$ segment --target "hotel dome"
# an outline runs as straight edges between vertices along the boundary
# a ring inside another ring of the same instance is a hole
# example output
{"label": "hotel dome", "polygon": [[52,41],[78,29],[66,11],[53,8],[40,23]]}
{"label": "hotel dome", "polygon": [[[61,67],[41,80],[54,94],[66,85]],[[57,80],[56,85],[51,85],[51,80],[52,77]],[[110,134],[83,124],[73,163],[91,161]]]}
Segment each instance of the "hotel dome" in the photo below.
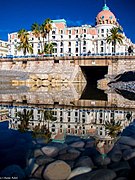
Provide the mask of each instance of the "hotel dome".
{"label": "hotel dome", "polygon": [[97,26],[99,24],[113,24],[117,25],[117,22],[114,14],[110,11],[108,6],[105,4],[101,12],[99,12],[96,18],[96,22]]}

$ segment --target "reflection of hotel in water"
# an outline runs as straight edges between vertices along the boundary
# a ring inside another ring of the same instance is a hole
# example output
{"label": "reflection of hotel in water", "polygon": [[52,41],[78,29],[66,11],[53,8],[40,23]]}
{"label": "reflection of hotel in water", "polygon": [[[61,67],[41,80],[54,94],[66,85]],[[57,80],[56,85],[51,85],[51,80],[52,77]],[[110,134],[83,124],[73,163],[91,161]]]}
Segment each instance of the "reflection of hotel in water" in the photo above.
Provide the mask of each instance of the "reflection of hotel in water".
{"label": "reflection of hotel in water", "polygon": [[[107,95],[108,96],[107,101],[103,100],[89,100],[91,99],[85,100],[80,98],[84,88],[79,84],[63,85],[59,87],[42,87],[34,89],[27,89],[20,87],[12,87],[12,88],[5,86],[2,92],[1,90],[0,100],[2,104],[6,105],[9,110],[9,114],[12,119],[9,124],[9,128],[18,129],[18,126],[20,123],[16,115],[18,111],[22,111],[24,107],[21,107],[26,104],[27,109],[31,109],[33,106],[33,116],[30,122],[30,127],[31,131],[40,121],[41,126],[43,123],[43,116],[42,109],[47,110],[46,108],[50,108],[53,112],[53,116],[57,118],[55,122],[50,122],[50,130],[54,135],[58,133],[63,133],[65,128],[68,134],[81,135],[98,135],[102,138],[108,138],[105,129],[104,125],[106,121],[121,121],[121,126],[122,124],[123,129],[131,123],[127,120],[126,116],[128,112],[133,115],[131,116],[134,120],[135,114],[132,109],[135,108],[135,102],[124,98],[118,94],[109,92]],[[10,109],[8,105],[11,105]]]}
{"label": "reflection of hotel in water", "polygon": [[[55,135],[59,133],[63,133],[64,129],[66,129],[67,134],[71,134],[84,136],[89,135],[99,135],[101,139],[108,138],[105,129],[104,125],[107,120],[111,122],[111,121],[115,120],[115,122],[120,121],[122,126],[122,130],[127,126],[128,126],[130,122],[126,117],[127,113],[128,113],[132,114],[132,118],[135,116],[134,112],[129,112],[122,110],[109,110],[93,109],[89,110],[77,109],[73,109],[53,108],[55,109],[51,109],[53,111],[53,116],[55,117],[56,121],[50,122],[50,131],[51,131],[53,135]],[[37,108],[33,108],[33,116],[31,119],[29,128],[32,130],[40,121],[40,125],[46,124],[48,123],[43,120],[43,109],[39,109]],[[9,127],[10,128],[14,129],[18,129],[18,126],[20,123],[16,114],[20,111],[23,111],[24,107],[20,107],[15,106],[17,107],[10,107],[9,110],[9,114],[12,120],[10,120]],[[30,110],[32,108],[26,108]],[[45,110],[50,110],[50,109],[44,109]]]}

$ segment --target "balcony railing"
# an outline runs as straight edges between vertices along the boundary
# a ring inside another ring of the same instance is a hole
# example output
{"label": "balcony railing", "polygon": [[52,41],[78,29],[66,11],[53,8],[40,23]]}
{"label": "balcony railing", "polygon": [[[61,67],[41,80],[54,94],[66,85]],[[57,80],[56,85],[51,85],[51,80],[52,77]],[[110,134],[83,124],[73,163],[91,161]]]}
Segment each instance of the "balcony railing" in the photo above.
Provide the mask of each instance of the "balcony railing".
{"label": "balcony railing", "polygon": [[[64,57],[64,56],[66,57],[71,56],[69,57],[73,56],[77,56],[76,55],[72,53],[68,53],[64,54],[64,52],[62,55],[62,52],[59,56],[55,54],[51,54],[37,55],[33,55],[17,56],[10,55],[4,56],[0,56],[0,59],[19,59],[17,58],[22,59],[35,58],[50,57],[57,57],[55,56],[60,57]],[[122,52],[120,53],[83,53],[80,55],[81,57],[86,56],[134,56],[135,54],[135,53]]]}

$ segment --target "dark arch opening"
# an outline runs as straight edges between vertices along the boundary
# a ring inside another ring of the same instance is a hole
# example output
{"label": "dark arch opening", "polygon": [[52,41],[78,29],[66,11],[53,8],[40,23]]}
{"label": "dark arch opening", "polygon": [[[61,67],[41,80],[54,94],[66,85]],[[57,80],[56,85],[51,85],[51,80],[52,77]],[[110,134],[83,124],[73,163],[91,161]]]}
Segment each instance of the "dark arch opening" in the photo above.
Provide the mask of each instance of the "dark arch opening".
{"label": "dark arch opening", "polygon": [[88,100],[86,99],[93,100],[102,100],[107,101],[107,94],[104,93],[104,91],[97,88],[97,81],[100,79],[104,78],[104,75],[108,73],[108,66],[81,66],[81,69],[87,81],[87,84],[82,94],[80,99]]}

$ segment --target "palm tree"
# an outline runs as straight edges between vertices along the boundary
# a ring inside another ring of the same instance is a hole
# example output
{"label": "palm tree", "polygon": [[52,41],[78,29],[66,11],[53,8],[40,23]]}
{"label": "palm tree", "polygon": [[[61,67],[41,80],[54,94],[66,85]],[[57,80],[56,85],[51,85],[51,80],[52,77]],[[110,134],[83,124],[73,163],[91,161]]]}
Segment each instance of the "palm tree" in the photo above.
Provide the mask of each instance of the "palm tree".
{"label": "palm tree", "polygon": [[21,124],[18,126],[20,131],[23,132],[27,131],[28,130],[29,122],[31,118],[33,115],[33,110],[28,110],[24,109],[22,110],[24,111],[20,112],[21,111],[17,112],[17,117],[18,115],[20,122],[21,120]]}
{"label": "palm tree", "polygon": [[105,122],[105,129],[108,130],[108,135],[112,137],[113,138],[115,138],[121,130],[122,126],[121,127],[121,122],[119,121],[115,122],[115,121],[110,122],[109,121]]}
{"label": "palm tree", "polygon": [[123,42],[123,38],[124,38],[121,32],[122,32],[122,28],[118,27],[113,27],[110,31],[110,35],[107,35],[107,40],[106,38],[107,42],[108,43],[110,43],[108,44],[113,43],[114,47],[114,54],[116,51],[116,46],[117,42],[120,44],[124,43]]}
{"label": "palm tree", "polygon": [[51,121],[55,121],[55,118],[53,116],[53,112],[50,110],[47,110],[43,111],[44,120],[48,122],[48,128],[47,126],[48,130],[49,132],[49,122]]}
{"label": "palm tree", "polygon": [[52,20],[49,18],[47,18],[43,24],[46,32],[48,35],[48,44],[49,42],[49,34],[52,29]]}
{"label": "palm tree", "polygon": [[17,34],[18,34],[18,38],[20,39],[20,42],[25,42],[27,38],[28,34],[29,35],[27,31],[24,29],[20,29],[22,30],[19,30]]}
{"label": "palm tree", "polygon": [[32,32],[33,34],[36,38],[40,37],[40,25],[37,23],[33,23],[31,27]]}
{"label": "palm tree", "polygon": [[44,52],[47,54],[52,54],[53,52],[53,47],[54,47],[53,43],[49,43],[45,45]]}
{"label": "palm tree", "polygon": [[30,43],[29,44],[29,39],[28,38],[29,34],[27,30],[23,29],[22,29],[18,31],[18,37],[20,40],[19,46],[16,48],[20,51],[23,50],[23,53],[25,56],[27,52],[32,54],[33,53],[33,49]]}
{"label": "palm tree", "polygon": [[[35,37],[38,38],[42,37],[41,36],[41,28],[40,24],[36,23],[33,23],[31,27],[32,32]],[[39,42],[41,46],[42,52],[43,50],[43,45],[41,40],[39,39]]]}
{"label": "palm tree", "polygon": [[[42,54],[46,48],[46,44],[45,39],[47,36],[48,34],[48,43],[49,44],[49,39],[49,34],[52,29],[52,23],[51,25],[52,21],[50,18],[48,18],[40,25],[37,23],[33,23],[31,27],[31,29],[33,33],[34,36],[37,37],[41,37],[43,41],[41,43],[41,47],[42,45],[41,50],[42,48]],[[48,46],[47,48],[48,50],[48,47],[50,47],[50,45],[49,45]]]}

